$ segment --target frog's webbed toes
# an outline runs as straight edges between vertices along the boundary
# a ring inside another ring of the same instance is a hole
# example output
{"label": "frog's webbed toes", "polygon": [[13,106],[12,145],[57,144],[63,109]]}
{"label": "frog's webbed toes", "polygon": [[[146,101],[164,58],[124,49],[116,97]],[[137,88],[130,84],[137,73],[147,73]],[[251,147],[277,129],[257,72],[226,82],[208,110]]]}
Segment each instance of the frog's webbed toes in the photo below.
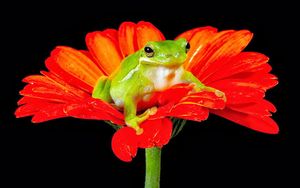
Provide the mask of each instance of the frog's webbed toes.
{"label": "frog's webbed toes", "polygon": [[196,83],[190,83],[189,86],[193,86],[193,88],[188,94],[188,95],[197,93],[201,92],[201,90],[197,85]]}
{"label": "frog's webbed toes", "polygon": [[[149,116],[150,115],[154,115],[157,111],[157,107],[155,106],[153,107],[152,107],[149,109],[147,109]],[[148,111],[148,110],[149,110],[149,111]]]}
{"label": "frog's webbed toes", "polygon": [[216,90],[215,93],[216,96],[220,98],[222,98],[222,99],[225,103],[227,99],[226,98],[225,93],[219,90]]}
{"label": "frog's webbed toes", "polygon": [[214,88],[210,87],[203,86],[202,88],[200,85],[200,87],[195,83],[190,83],[190,86],[193,86],[193,89],[187,94],[189,95],[201,92],[214,92],[217,97],[220,98],[226,102],[226,98],[225,93],[221,91]]}
{"label": "frog's webbed toes", "polygon": [[136,116],[128,120],[125,120],[126,124],[131,127],[135,129],[136,130],[136,134],[139,135],[143,133],[143,129],[139,127],[139,123],[140,124],[147,119],[150,115],[154,115],[157,111],[157,107],[152,107],[148,109],[144,112],[144,113],[138,116]]}

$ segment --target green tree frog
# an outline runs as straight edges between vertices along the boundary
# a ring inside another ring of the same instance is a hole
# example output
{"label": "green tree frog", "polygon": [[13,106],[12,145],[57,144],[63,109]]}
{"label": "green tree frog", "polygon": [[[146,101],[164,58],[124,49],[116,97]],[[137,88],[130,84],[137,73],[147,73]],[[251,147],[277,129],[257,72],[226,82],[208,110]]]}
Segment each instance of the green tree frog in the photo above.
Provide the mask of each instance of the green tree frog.
{"label": "green tree frog", "polygon": [[124,111],[124,118],[127,125],[135,129],[137,134],[142,134],[143,130],[138,126],[151,115],[155,114],[158,109],[155,107],[149,108],[142,115],[137,115],[137,105],[140,100],[147,101],[154,92],[162,91],[167,89],[176,84],[183,83],[194,85],[194,92],[209,91],[214,92],[219,97],[225,98],[225,94],[222,92],[213,88],[205,86],[190,72],[183,68],[183,64],[187,58],[187,53],[190,49],[190,45],[186,39],[180,38],[175,41],[171,40],[159,41],[153,41],[149,42],[141,49],[125,58],[117,69],[109,76],[103,76],[99,78],[93,90],[92,97],[95,98],[101,99],[109,103],[113,103],[119,109]]}

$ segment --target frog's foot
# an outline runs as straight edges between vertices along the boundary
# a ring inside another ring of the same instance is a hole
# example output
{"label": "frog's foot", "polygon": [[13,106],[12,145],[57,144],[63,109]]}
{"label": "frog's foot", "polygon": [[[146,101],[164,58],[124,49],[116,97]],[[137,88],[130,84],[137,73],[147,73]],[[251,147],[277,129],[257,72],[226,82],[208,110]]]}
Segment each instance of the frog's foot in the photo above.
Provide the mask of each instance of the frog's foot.
{"label": "frog's foot", "polygon": [[157,111],[157,107],[153,107],[148,109],[147,109],[144,113],[138,116],[135,116],[128,120],[125,120],[125,123],[129,126],[135,129],[136,130],[136,134],[139,135],[143,133],[143,129],[139,127],[139,123],[140,124],[147,119],[150,115],[154,115]]}
{"label": "frog's foot", "polygon": [[225,103],[227,100],[224,92],[223,92],[219,90],[215,90],[215,95],[220,98],[222,98],[222,99]]}
{"label": "frog's foot", "polygon": [[193,86],[193,90],[191,90],[188,94],[188,95],[197,93],[206,91],[209,92],[214,92],[217,97],[226,102],[227,99],[226,98],[225,93],[221,91],[211,87],[198,87],[196,83],[190,83],[192,84],[189,84]]}
{"label": "frog's foot", "polygon": [[193,87],[193,88],[188,94],[188,95],[198,93],[200,92],[200,90],[196,83],[191,83],[188,85]]}

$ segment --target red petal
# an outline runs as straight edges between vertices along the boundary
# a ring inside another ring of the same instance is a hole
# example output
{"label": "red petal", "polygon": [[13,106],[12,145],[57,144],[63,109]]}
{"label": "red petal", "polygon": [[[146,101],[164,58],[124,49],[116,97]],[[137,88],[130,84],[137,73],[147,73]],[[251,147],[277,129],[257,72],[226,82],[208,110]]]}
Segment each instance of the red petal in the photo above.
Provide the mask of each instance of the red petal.
{"label": "red petal", "polygon": [[38,112],[33,116],[32,121],[34,123],[38,123],[54,119],[65,117],[67,117],[67,116],[63,109],[64,109],[65,104],[53,104],[44,108]]}
{"label": "red petal", "polygon": [[221,100],[221,98],[217,97],[215,93],[213,92],[200,92],[198,93],[186,96],[181,102],[187,102],[196,103],[200,105],[201,106],[213,109],[223,109],[225,106],[225,101]]}
{"label": "red petal", "polygon": [[231,76],[242,72],[248,72],[254,70],[264,64],[268,62],[269,58],[262,54],[254,52],[243,52],[239,54],[238,54],[229,61],[226,65],[222,67],[213,74],[208,77],[204,82],[205,84]]}
{"label": "red petal", "polygon": [[271,116],[271,112],[270,114],[269,111],[274,113],[275,111],[276,113],[276,109],[274,105],[268,101],[263,99],[261,99],[252,103],[238,104],[228,104],[225,106],[235,111],[242,112],[247,114],[251,114],[259,116]]}
{"label": "red petal", "polygon": [[[59,82],[52,81],[50,77],[39,75],[32,75],[26,77],[21,81],[26,82],[31,84],[27,86],[26,85],[28,92],[29,92],[34,95],[33,91],[36,93],[54,94],[59,95],[59,98],[64,97],[65,97],[65,100],[72,101],[80,101],[87,96],[91,96],[85,92],[74,87],[69,85],[62,80],[60,78]],[[38,88],[48,88],[44,90],[39,90]],[[51,75],[44,72],[42,72],[47,74],[45,75]],[[26,88],[23,89],[26,90]],[[56,97],[52,98],[55,99],[55,98]]]}
{"label": "red petal", "polygon": [[100,68],[106,75],[110,75],[120,64],[123,58],[120,50],[117,35],[117,31],[113,29],[108,29],[102,32],[98,31],[97,31],[90,33],[89,32],[86,36],[86,43],[89,50],[93,56],[97,61]]}
{"label": "red petal", "polygon": [[80,100],[87,98],[92,96],[86,92],[85,91],[80,89],[77,87],[71,85],[66,82],[61,78],[51,72],[49,72],[41,71],[42,74],[50,80],[59,85],[62,89],[67,90],[66,92],[70,93],[70,92],[78,96]]}
{"label": "red petal", "polygon": [[137,109],[137,111],[141,111],[145,110],[154,106],[158,106],[158,98],[160,94],[160,92],[155,92],[155,94],[154,92],[148,101],[146,101],[142,100],[138,102]]}
{"label": "red petal", "polygon": [[253,103],[246,103],[242,104],[227,104],[226,107],[236,111],[241,112],[248,114],[251,114],[261,116],[269,116],[271,115],[266,108],[260,105],[261,104]]}
{"label": "red petal", "polygon": [[193,91],[193,85],[182,84],[178,84],[171,87],[171,88],[164,91],[160,93],[160,95],[158,98],[158,104],[161,106],[169,103],[170,102],[178,103],[181,99],[187,95],[192,89]]}
{"label": "red petal", "polygon": [[30,103],[37,103],[50,102],[50,100],[41,99],[37,98],[27,97],[22,97],[18,102],[17,104],[20,105]]}
{"label": "red petal", "polygon": [[20,106],[15,112],[15,116],[18,118],[23,117],[30,116],[35,114],[46,107],[50,105],[53,105],[53,103],[45,102],[41,102],[37,103],[31,103]]}
{"label": "red petal", "polygon": [[89,99],[86,99],[86,104],[90,107],[96,108],[111,114],[116,117],[120,119],[124,119],[124,115],[120,112],[114,108],[108,103],[107,102],[100,99],[91,98],[87,98]]}
{"label": "red petal", "polygon": [[124,58],[131,54],[132,54],[138,50],[137,38],[136,34],[137,26],[135,23],[131,22],[123,22],[120,26],[118,32],[119,43],[120,47],[123,57]]}
{"label": "red petal", "polygon": [[172,125],[173,125],[171,120],[168,118],[165,118],[161,119],[161,127],[158,133],[154,139],[155,143],[156,146],[158,147],[162,147],[162,145],[166,145],[169,141],[171,137],[172,131]]}
{"label": "red petal", "polygon": [[169,114],[169,116],[176,117],[184,119],[192,120],[197,121],[202,121],[207,119],[209,114],[209,112],[208,108],[205,108],[195,103],[185,102],[187,103],[181,103],[177,104]]}
{"label": "red petal", "polygon": [[258,105],[259,103],[260,105],[265,107],[265,109],[273,113],[277,112],[276,111],[276,107],[270,102],[264,99],[257,101]]}
{"label": "red petal", "polygon": [[83,119],[87,119],[102,120],[108,120],[113,123],[120,125],[125,125],[125,124],[124,120],[118,118],[107,112],[102,110],[89,108],[85,107],[76,107],[76,104],[72,104],[74,105],[71,105],[72,111],[68,110],[70,111],[67,112],[69,116],[75,117]]}
{"label": "red petal", "polygon": [[141,123],[140,126],[142,129],[143,127],[143,132],[142,134],[137,136],[138,138],[139,144],[138,142],[138,147],[143,148],[150,148],[154,146],[154,139],[155,137],[158,133],[161,127],[161,119],[156,119],[154,120],[147,120]]}
{"label": "red petal", "polygon": [[165,40],[165,38],[163,34],[153,25],[149,22],[140,21],[137,25],[137,37],[138,49],[141,49],[147,42],[154,41],[161,41]]}
{"label": "red petal", "polygon": [[173,102],[169,102],[169,103],[165,105],[158,108],[156,113],[153,115],[149,116],[148,120],[149,119],[150,120],[154,119],[163,118],[167,116],[171,116],[169,114],[173,108],[175,103]]}
{"label": "red petal", "polygon": [[247,103],[254,102],[259,99],[263,99],[265,91],[261,85],[255,83],[243,82],[241,80],[235,79],[225,79],[209,84],[208,86],[215,88],[225,93],[227,99],[226,104],[234,104]]}
{"label": "red petal", "polygon": [[271,134],[277,134],[279,130],[278,125],[268,116],[259,116],[251,115],[240,112],[235,111],[228,108],[223,109],[225,110],[211,110],[211,112],[215,114],[225,118],[239,124],[252,129],[258,131]]}
{"label": "red petal", "polygon": [[135,157],[137,152],[138,146],[138,142],[135,130],[129,127],[125,127],[123,128],[122,128],[115,133],[112,139],[112,149],[115,155],[120,159],[126,162],[130,162],[132,159],[132,157]]}
{"label": "red petal", "polygon": [[48,100],[50,101],[57,102],[65,103],[70,102],[75,102],[79,100],[70,93],[66,93],[65,91],[58,87],[48,87],[48,85],[34,84],[27,84],[21,92],[20,90],[20,94],[24,96],[31,97]]}

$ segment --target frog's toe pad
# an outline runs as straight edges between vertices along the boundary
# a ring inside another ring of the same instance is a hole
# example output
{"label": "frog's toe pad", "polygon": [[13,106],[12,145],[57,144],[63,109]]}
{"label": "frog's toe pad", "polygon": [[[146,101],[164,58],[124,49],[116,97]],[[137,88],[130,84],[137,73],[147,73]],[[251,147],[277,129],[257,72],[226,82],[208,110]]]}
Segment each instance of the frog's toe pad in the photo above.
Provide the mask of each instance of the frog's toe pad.
{"label": "frog's toe pad", "polygon": [[157,111],[157,107],[151,107],[151,108],[147,110],[149,110],[148,114],[150,115],[154,115]]}
{"label": "frog's toe pad", "polygon": [[136,129],[136,135],[140,135],[144,132],[143,128],[140,128]]}
{"label": "frog's toe pad", "polygon": [[225,93],[221,92],[223,91],[217,90],[216,89],[215,94],[216,96],[220,98],[222,98],[226,103],[226,98]]}

